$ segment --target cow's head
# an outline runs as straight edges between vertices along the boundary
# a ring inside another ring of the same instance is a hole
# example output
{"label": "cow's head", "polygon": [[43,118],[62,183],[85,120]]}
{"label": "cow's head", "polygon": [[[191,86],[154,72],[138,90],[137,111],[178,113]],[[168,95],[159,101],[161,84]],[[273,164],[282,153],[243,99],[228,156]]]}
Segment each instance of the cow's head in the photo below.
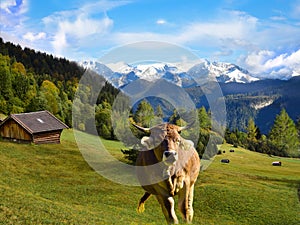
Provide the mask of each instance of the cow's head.
{"label": "cow's head", "polygon": [[188,127],[182,127],[175,125],[166,123],[155,126],[151,128],[144,128],[133,124],[135,127],[144,132],[150,133],[150,136],[146,136],[141,139],[141,144],[148,150],[154,150],[155,155],[158,160],[163,162],[169,166],[173,164],[177,161],[178,157],[178,150],[184,148],[183,144],[187,141],[180,136],[181,131]]}

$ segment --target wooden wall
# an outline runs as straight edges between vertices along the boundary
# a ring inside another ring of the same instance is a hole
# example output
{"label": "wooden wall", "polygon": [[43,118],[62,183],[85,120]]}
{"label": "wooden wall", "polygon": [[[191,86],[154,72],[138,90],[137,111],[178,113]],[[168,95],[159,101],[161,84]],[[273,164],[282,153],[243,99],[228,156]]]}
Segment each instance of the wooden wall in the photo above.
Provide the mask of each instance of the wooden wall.
{"label": "wooden wall", "polygon": [[0,128],[0,135],[2,138],[7,139],[18,142],[32,142],[36,144],[52,143],[56,143],[59,144],[60,142],[60,138],[62,130],[58,130],[54,131],[46,132],[31,134],[27,131],[21,126],[13,120],[11,119],[5,122]]}
{"label": "wooden wall", "polygon": [[36,144],[54,143],[60,144],[60,138],[62,130],[57,130],[59,131],[53,131],[45,133],[41,133],[33,134],[33,142]]}
{"label": "wooden wall", "polygon": [[17,123],[13,120],[8,120],[1,126],[0,131],[0,135],[1,137],[9,139],[19,141],[17,140],[26,141],[32,141],[32,135]]}

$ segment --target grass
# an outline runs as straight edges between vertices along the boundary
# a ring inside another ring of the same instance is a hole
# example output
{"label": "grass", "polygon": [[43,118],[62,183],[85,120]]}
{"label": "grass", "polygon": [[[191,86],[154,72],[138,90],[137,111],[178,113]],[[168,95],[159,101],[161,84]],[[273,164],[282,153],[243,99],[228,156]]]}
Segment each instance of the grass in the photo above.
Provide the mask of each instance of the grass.
{"label": "grass", "polygon": [[[161,224],[165,223],[160,207],[153,196],[147,201],[145,213],[141,214],[136,213],[137,202],[143,193],[142,188],[115,183],[101,176],[92,169],[84,159],[76,144],[72,130],[64,130],[62,137],[62,143],[58,145],[46,145],[18,144],[0,141],[0,224],[133,224]],[[195,191],[194,208],[195,212],[194,224],[278,224],[299,224],[300,207],[297,190],[300,184],[300,161],[296,159],[271,157],[239,148],[235,148],[235,152],[229,153],[230,146],[225,144],[220,147],[226,154],[218,155],[208,169],[200,173]],[[123,156],[120,150],[124,146],[119,142],[102,140],[102,142],[113,157],[121,160]],[[82,134],[87,146],[93,142],[94,137]],[[282,167],[272,167],[271,162],[278,160],[282,161]],[[230,158],[230,164],[220,164],[222,158]]]}
{"label": "grass", "polygon": [[0,120],[4,120],[7,116],[1,113],[0,114]]}

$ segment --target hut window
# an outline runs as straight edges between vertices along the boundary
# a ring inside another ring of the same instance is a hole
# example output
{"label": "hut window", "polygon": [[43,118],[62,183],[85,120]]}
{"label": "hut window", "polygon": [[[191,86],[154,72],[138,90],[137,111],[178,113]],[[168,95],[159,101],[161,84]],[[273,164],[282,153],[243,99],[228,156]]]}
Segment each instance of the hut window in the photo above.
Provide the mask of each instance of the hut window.
{"label": "hut window", "polygon": [[39,123],[44,123],[44,121],[42,119],[38,118],[37,117],[37,121],[41,122]]}

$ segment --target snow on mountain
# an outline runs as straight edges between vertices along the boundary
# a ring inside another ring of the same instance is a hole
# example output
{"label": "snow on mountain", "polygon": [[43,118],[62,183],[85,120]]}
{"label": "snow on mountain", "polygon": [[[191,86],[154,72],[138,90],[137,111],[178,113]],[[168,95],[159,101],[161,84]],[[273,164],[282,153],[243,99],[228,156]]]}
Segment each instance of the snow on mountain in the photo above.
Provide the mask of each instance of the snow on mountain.
{"label": "snow on mountain", "polygon": [[247,70],[245,70],[236,65],[229,63],[216,62],[212,62],[212,63],[206,60],[196,65],[189,70],[188,73],[193,75],[193,77],[197,77],[201,78],[205,80],[212,80],[216,79],[218,82],[225,83],[233,82],[242,83],[248,83],[259,80],[259,79],[252,76],[250,74]]}
{"label": "snow on mountain", "polygon": [[213,76],[217,77],[217,81],[226,83],[230,82],[247,83],[248,83],[259,80],[259,79],[252,76],[250,74],[248,71],[243,69],[238,66],[233,64],[227,63],[213,62],[215,63],[211,63],[210,73],[214,75]]}
{"label": "snow on mountain", "polygon": [[224,83],[232,82],[245,83],[249,83],[260,79],[251,76],[249,72],[233,64],[217,62],[210,62],[206,60],[202,60],[201,62],[195,65],[187,71],[178,68],[178,64],[154,63],[131,65],[121,62],[105,65],[98,62],[90,61],[86,61],[79,64],[86,68],[91,69],[103,76],[117,87],[122,87],[138,79],[143,79],[151,82],[160,79],[164,79],[182,87],[190,87],[198,85],[200,80],[204,81],[215,80]]}
{"label": "snow on mountain", "polygon": [[112,76],[114,72],[108,67],[105,65],[96,61],[85,61],[77,63],[84,68],[92,70],[98,73],[98,74],[103,76],[107,78],[108,77]]}
{"label": "snow on mountain", "polygon": [[255,110],[259,110],[268,106],[272,104],[274,104],[272,103],[276,100],[273,98],[269,99],[268,99],[264,101],[258,103],[254,103],[250,104],[250,107],[254,108]]}

